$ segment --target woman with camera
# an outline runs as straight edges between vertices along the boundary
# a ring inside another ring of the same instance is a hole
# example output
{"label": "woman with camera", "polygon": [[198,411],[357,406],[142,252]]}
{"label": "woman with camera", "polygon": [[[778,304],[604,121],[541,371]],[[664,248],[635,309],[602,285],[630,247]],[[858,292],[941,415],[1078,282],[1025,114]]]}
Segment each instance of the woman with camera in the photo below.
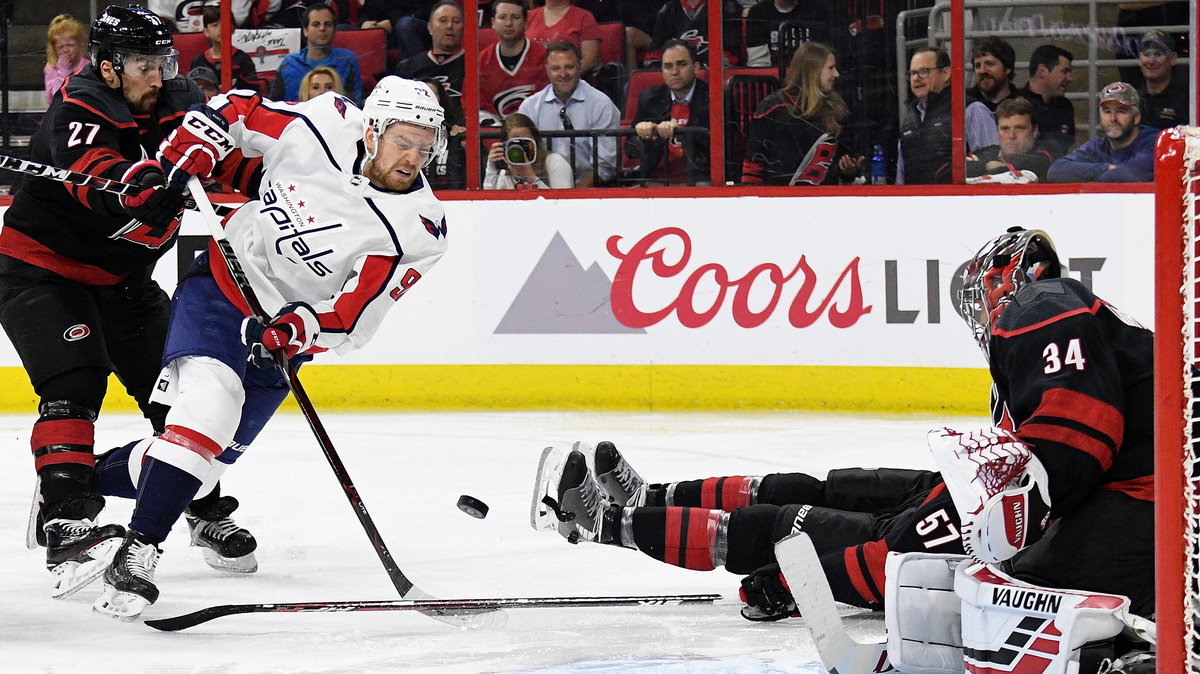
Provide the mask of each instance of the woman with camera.
{"label": "woman with camera", "polygon": [[487,166],[483,186],[485,190],[516,189],[561,189],[574,187],[572,168],[569,163],[562,155],[547,151],[541,135],[533,121],[525,114],[515,113],[506,117],[501,128],[501,140],[492,146],[487,157]]}

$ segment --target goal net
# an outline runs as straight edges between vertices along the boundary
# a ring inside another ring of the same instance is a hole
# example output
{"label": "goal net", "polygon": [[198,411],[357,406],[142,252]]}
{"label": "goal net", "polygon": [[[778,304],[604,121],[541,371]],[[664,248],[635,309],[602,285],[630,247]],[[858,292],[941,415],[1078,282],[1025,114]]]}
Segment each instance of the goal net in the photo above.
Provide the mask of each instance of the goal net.
{"label": "goal net", "polygon": [[1192,431],[1200,428],[1200,277],[1200,127],[1181,127],[1161,132],[1157,141],[1155,178],[1156,242],[1155,376],[1156,396],[1156,506],[1157,510],[1156,615],[1160,672],[1200,672],[1200,434]]}

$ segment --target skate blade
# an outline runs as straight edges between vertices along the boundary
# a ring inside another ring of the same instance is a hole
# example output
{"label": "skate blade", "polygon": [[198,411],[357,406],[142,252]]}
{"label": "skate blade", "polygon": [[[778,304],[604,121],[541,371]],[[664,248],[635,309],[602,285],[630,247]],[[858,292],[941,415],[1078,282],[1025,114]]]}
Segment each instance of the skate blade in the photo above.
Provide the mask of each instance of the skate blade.
{"label": "skate blade", "polygon": [[93,605],[93,612],[124,622],[130,622],[138,618],[150,602],[140,595],[131,592],[121,591],[105,583],[104,589]]}
{"label": "skate blade", "polygon": [[41,532],[38,526],[39,515],[42,502],[40,491],[40,474],[35,481],[32,504],[27,527],[26,538],[26,545],[28,549],[35,549],[40,546],[39,535]]}
{"label": "skate blade", "polygon": [[226,557],[209,548],[201,547],[204,560],[211,568],[221,571],[246,574],[256,572],[258,568],[257,560],[253,552],[236,558]]}
{"label": "skate blade", "polygon": [[550,494],[549,489],[551,484],[557,484],[563,471],[568,453],[564,450],[552,446],[544,449],[540,458],[531,502],[530,517],[530,524],[533,529],[539,531],[557,531],[559,522],[555,513],[544,500],[548,497],[553,500],[557,498],[557,494]]}
{"label": "skate blade", "polygon": [[81,560],[72,560],[58,565],[51,569],[53,580],[50,595],[52,599],[64,599],[74,594],[99,578],[109,566],[123,539],[118,536],[98,542],[84,552],[85,557]]}

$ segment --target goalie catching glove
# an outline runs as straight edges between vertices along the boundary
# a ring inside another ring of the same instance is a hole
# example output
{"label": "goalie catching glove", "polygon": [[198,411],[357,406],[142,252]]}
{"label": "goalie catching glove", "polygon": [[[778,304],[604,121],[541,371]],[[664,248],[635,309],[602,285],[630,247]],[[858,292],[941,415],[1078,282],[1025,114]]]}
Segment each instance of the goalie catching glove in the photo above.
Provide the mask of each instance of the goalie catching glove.
{"label": "goalie catching glove", "polygon": [[233,139],[228,132],[228,122],[219,113],[204,105],[196,105],[185,115],[182,122],[160,146],[159,156],[169,184],[181,190],[185,188],[190,177],[197,176],[203,180],[211,176],[217,164],[227,156],[235,147]]}
{"label": "goalie catching glove", "polygon": [[756,570],[741,581],[739,597],[746,605],[741,608],[741,615],[746,619],[752,621],[775,621],[799,616],[795,602],[787,583],[778,564],[770,564]]}
{"label": "goalie catching glove", "polygon": [[250,363],[261,368],[269,368],[273,366],[275,353],[280,353],[289,359],[306,352],[313,347],[319,334],[320,328],[316,312],[305,303],[290,303],[283,308],[266,326],[258,318],[252,317],[245,318],[242,325],[242,342],[248,347]]}
{"label": "goalie catching glove", "polygon": [[964,548],[967,554],[979,561],[997,563],[1010,559],[1021,549],[1039,539],[1049,523],[1050,498],[1045,468],[1026,443],[1005,429],[994,427],[965,433],[946,428],[931,431],[927,436],[930,450],[959,514]]}
{"label": "goalie catching glove", "polygon": [[181,219],[186,197],[181,190],[165,186],[164,174],[158,161],[146,159],[135,163],[123,174],[122,181],[140,188],[129,194],[125,194],[120,197],[120,203],[125,212],[148,227],[152,235],[158,237],[165,235],[175,221]]}

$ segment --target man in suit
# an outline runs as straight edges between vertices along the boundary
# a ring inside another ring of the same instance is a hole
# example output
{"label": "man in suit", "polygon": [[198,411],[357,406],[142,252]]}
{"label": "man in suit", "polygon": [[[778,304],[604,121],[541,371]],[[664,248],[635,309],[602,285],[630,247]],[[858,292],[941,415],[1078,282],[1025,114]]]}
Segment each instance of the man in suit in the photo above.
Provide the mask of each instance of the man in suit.
{"label": "man in suit", "polygon": [[696,78],[697,58],[693,45],[678,39],[665,42],[661,64],[664,82],[646,89],[640,95],[633,125],[638,138],[627,140],[626,155],[640,159],[640,173],[642,177],[669,184],[705,183],[709,173],[709,136],[700,134],[692,134],[690,149],[684,133],[678,131],[679,127],[709,128],[708,84]]}

